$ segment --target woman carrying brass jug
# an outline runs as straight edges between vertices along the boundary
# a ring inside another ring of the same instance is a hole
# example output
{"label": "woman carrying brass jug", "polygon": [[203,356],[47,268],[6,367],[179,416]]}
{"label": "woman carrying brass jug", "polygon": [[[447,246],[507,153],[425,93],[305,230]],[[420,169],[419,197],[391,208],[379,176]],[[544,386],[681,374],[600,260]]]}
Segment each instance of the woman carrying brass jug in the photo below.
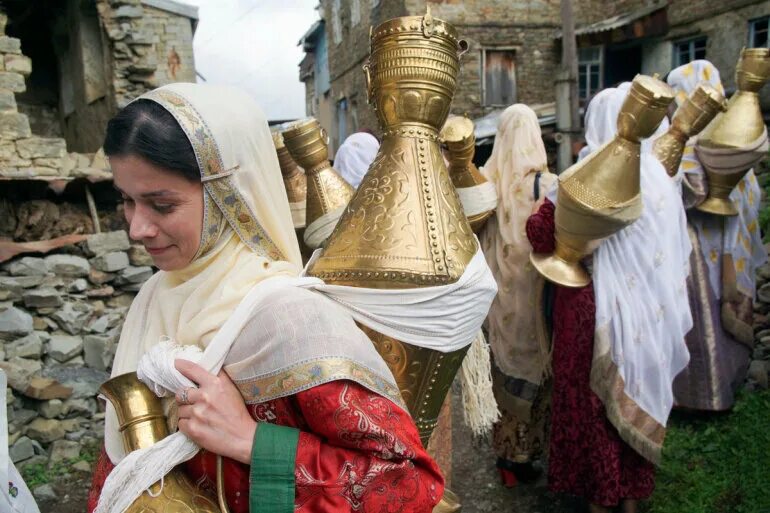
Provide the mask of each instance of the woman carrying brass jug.
{"label": "woman carrying brass jug", "polygon": [[[686,338],[691,358],[688,366],[676,379],[674,389],[676,404],[685,408],[706,411],[723,411],[732,407],[736,390],[744,381],[753,342],[752,324],[756,271],[767,259],[761,237],[758,220],[761,191],[754,172],[750,170],[728,197],[738,209],[738,215],[730,217],[719,216],[695,210],[708,196],[708,184],[703,167],[695,151],[695,139],[686,145],[680,168],[683,178],[683,201],[688,213],[690,237],[694,248],[691,260],[691,272],[688,287],[694,323],[694,328]],[[707,83],[724,94],[719,72],[713,64],[705,60],[697,60],[673,70],[666,81],[677,91],[676,102],[682,103],[700,83]],[[731,301],[724,291],[733,296]]]}
{"label": "woman carrying brass jug", "polygon": [[528,261],[532,248],[526,237],[525,223],[536,201],[541,198],[555,185],[556,176],[548,171],[546,153],[537,116],[527,105],[517,104],[507,108],[501,115],[491,155],[480,171],[496,187],[498,198],[496,215],[489,220],[480,235],[480,242],[488,264],[498,284],[498,291],[486,321],[493,358],[494,391],[502,417],[494,426],[493,443],[502,480],[506,486],[514,486],[517,480],[530,481],[538,475],[533,465],[544,449],[548,398],[546,378],[550,364],[550,338],[541,309],[544,281]]}
{"label": "woman carrying brass jug", "polygon": [[[692,324],[686,297],[686,278],[690,248],[685,235],[685,216],[676,186],[652,152],[651,141],[665,129],[665,122],[650,139],[642,141],[640,158],[634,165],[633,152],[622,150],[629,145],[628,133],[652,133],[652,129],[641,131],[639,125],[647,124],[654,128],[660,122],[674,93],[660,81],[647,80],[648,89],[640,89],[635,81],[631,95],[627,84],[600,92],[589,105],[586,117],[587,150],[581,153],[584,160],[618,136],[626,140],[619,143],[611,161],[603,161],[604,166],[611,165],[624,176],[633,176],[632,164],[640,170],[641,216],[633,223],[602,241],[592,256],[592,283],[583,287],[554,286],[553,311],[553,377],[548,477],[549,489],[584,497],[593,512],[607,512],[620,505],[624,513],[636,512],[637,501],[649,497],[654,488],[654,464],[659,461],[667,420],[673,401],[671,388],[674,377],[688,363],[684,337]],[[547,199],[527,223],[527,234],[536,252],[545,253],[554,251],[554,204]],[[596,189],[583,196],[589,199],[611,197],[613,191]],[[625,112],[644,113],[638,122]],[[589,167],[595,160],[586,163],[581,170],[597,172]]]}
{"label": "woman carrying brass jug", "polygon": [[[273,143],[264,115],[247,95],[235,89],[194,84],[171,84],[141,96],[110,121],[104,146],[111,163],[115,184],[123,196],[131,238],[143,242],[160,271],[144,285],[127,314],[113,368],[113,378],[135,371],[158,395],[170,390],[164,402],[170,424],[179,430],[147,449],[132,451],[121,443],[120,432],[128,423],[108,404],[104,449],[94,475],[88,511],[123,511],[153,483],[161,482],[163,468],[179,464],[201,492],[220,492],[231,512],[330,512],[396,509],[406,512],[430,512],[443,494],[443,477],[422,446],[416,426],[404,407],[391,371],[349,314],[333,301],[302,287],[313,278],[297,278],[301,270],[299,249]],[[217,487],[217,456],[222,456],[223,480]]]}

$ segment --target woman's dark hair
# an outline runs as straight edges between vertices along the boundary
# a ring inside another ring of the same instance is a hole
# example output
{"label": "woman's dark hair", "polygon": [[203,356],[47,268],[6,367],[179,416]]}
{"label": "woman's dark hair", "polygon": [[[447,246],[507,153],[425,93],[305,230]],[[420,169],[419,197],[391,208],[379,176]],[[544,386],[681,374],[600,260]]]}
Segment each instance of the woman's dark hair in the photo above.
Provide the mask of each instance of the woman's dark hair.
{"label": "woman's dark hair", "polygon": [[104,151],[107,156],[124,156],[133,155],[141,157],[157,166],[165,168],[192,181],[200,181],[200,172],[193,148],[184,132],[174,117],[164,108],[155,102],[148,100],[139,100],[128,105],[108,122],[104,144]]}

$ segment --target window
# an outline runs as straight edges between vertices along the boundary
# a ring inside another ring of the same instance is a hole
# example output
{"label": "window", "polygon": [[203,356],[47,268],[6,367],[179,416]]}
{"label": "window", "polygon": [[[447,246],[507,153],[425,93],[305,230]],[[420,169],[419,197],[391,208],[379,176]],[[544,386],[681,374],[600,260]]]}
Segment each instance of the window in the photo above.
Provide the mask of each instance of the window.
{"label": "window", "polygon": [[482,93],[484,106],[507,106],[516,102],[515,50],[509,49],[485,49],[482,53]]}
{"label": "window", "polygon": [[343,98],[337,102],[336,110],[337,126],[337,140],[336,149],[340,146],[347,136],[347,125],[348,103],[347,99]]}
{"label": "window", "polygon": [[328,50],[325,30],[320,30],[315,48],[315,60],[314,64],[315,82],[315,96],[320,97],[330,89],[330,78],[328,62]]}
{"label": "window", "polygon": [[674,43],[674,67],[680,66],[688,63],[694,60],[706,58],[706,50],[707,38],[705,37],[698,37],[680,41]]}
{"label": "window", "polygon": [[592,47],[580,48],[578,52],[578,66],[579,100],[586,101],[603,88],[603,47],[599,46]]}
{"label": "window", "polygon": [[768,39],[768,34],[770,26],[770,16],[749,21],[749,38],[748,45],[752,48],[765,48],[770,47],[770,42]]}

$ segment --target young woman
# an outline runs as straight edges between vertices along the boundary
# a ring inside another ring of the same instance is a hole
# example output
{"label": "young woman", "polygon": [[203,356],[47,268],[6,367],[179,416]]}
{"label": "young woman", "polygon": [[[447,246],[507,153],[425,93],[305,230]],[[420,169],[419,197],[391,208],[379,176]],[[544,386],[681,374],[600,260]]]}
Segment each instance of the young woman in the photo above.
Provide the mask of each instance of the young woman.
{"label": "young woman", "polygon": [[532,463],[537,460],[545,446],[548,403],[548,388],[544,378],[549,367],[550,340],[541,307],[544,282],[528,261],[532,248],[526,237],[525,223],[536,201],[544,196],[556,181],[556,176],[548,172],[546,154],[536,113],[526,105],[516,104],[507,108],[501,115],[492,153],[481,171],[496,186],[498,193],[497,214],[489,220],[480,237],[481,247],[498,284],[498,293],[491,307],[487,321],[489,340],[494,359],[493,366],[494,393],[501,413],[501,420],[494,426],[493,441],[499,469],[504,485],[513,486],[517,480],[528,481],[538,474]]}
{"label": "young woman", "polygon": [[[659,460],[667,420],[673,402],[672,381],[688,360],[684,337],[693,324],[685,296],[690,246],[686,235],[685,216],[676,186],[651,152],[654,136],[641,145],[641,190],[644,211],[638,221],[603,241],[593,255],[593,283],[583,288],[554,287],[553,324],[553,385],[548,480],[550,490],[569,493],[586,498],[592,512],[607,512],[620,504],[624,513],[636,512],[637,501],[648,497],[654,489],[654,463]],[[600,92],[589,105],[586,117],[586,148],[580,153],[583,158],[615,137],[619,112],[626,96],[628,84]],[[552,252],[554,247],[554,204],[547,200],[527,222],[527,233],[535,252]]]}
{"label": "young woman", "polygon": [[[192,362],[176,359],[175,368],[198,386],[179,391],[169,406],[169,419],[178,418],[178,429],[203,449],[183,466],[195,484],[213,493],[217,455],[224,456],[225,493],[231,512],[286,511],[314,512],[377,511],[430,512],[443,494],[443,480],[435,464],[422,448],[416,427],[403,406],[392,375],[364,333],[359,330],[351,317],[331,300],[302,288],[273,286],[251,312],[225,358],[223,371],[215,376]],[[300,255],[272,139],[263,114],[248,96],[234,89],[179,83],[148,93],[124,109],[109,123],[104,147],[111,163],[115,185],[123,196],[131,238],[142,242],[160,270],[140,291],[127,316],[112,371],[113,376],[136,370],[141,357],[166,336],[181,344],[206,348],[249,292],[300,274]],[[104,451],[96,467],[88,510],[94,509],[113,466],[125,457],[114,410],[108,405]],[[270,463],[259,459],[272,450]]]}

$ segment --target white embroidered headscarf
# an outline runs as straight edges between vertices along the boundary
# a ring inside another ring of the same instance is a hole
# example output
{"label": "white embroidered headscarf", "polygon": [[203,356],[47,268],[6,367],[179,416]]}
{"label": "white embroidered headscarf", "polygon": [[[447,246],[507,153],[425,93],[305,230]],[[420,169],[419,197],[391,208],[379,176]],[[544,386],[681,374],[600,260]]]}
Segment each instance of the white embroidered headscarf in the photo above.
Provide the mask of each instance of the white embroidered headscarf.
{"label": "white embroidered headscarf", "polygon": [[521,103],[506,108],[500,118],[492,153],[480,172],[495,185],[497,192],[497,214],[490,219],[481,235],[480,240],[487,262],[497,282],[498,292],[488,315],[489,339],[496,365],[506,374],[538,385],[548,364],[548,338],[543,322],[533,322],[532,312],[539,311],[539,298],[543,283],[542,279],[529,262],[530,245],[526,235],[526,222],[537,199],[544,196],[556,181],[556,176],[548,171],[546,153],[537,116],[531,108]]}
{"label": "white embroidered headscarf", "polygon": [[[641,190],[643,206],[642,215],[636,222],[602,242],[593,257],[593,278],[596,302],[595,340],[591,381],[592,388],[603,401],[609,418],[626,442],[647,459],[658,461],[666,423],[673,403],[672,383],[675,377],[687,364],[689,357],[684,338],[693,325],[686,290],[691,247],[686,230],[686,218],[676,186],[652,152],[652,141],[668,127],[664,122],[654,136],[643,142],[641,150]],[[615,135],[618,115],[629,88],[627,82],[616,89],[604,90],[589,104],[587,118],[587,138],[590,154]]]}
{"label": "white embroidered headscarf", "polygon": [[334,161],[334,167],[347,182],[356,189],[358,187],[377,154],[380,145],[377,139],[371,134],[364,132],[358,132],[348,136],[337,151]]}
{"label": "white embroidered headscarf", "polygon": [[[739,211],[738,216],[722,217],[692,212],[690,220],[697,233],[704,259],[709,271],[709,281],[716,298],[722,297],[723,255],[728,254],[732,255],[736,285],[739,292],[749,298],[754,299],[756,270],[768,259],[762,241],[758,220],[761,191],[754,172],[750,170],[732,192],[729,197]],[[718,69],[707,60],[697,60],[672,70],[668,77],[668,83],[675,89],[677,104],[681,104],[695,89],[700,83],[707,83],[724,93]],[[692,183],[691,189],[698,189],[697,199],[689,200],[685,194],[686,208],[693,207],[704,200],[708,191],[708,185],[703,168],[694,150],[696,138],[692,138],[686,145],[680,169],[685,175],[686,180]]]}

